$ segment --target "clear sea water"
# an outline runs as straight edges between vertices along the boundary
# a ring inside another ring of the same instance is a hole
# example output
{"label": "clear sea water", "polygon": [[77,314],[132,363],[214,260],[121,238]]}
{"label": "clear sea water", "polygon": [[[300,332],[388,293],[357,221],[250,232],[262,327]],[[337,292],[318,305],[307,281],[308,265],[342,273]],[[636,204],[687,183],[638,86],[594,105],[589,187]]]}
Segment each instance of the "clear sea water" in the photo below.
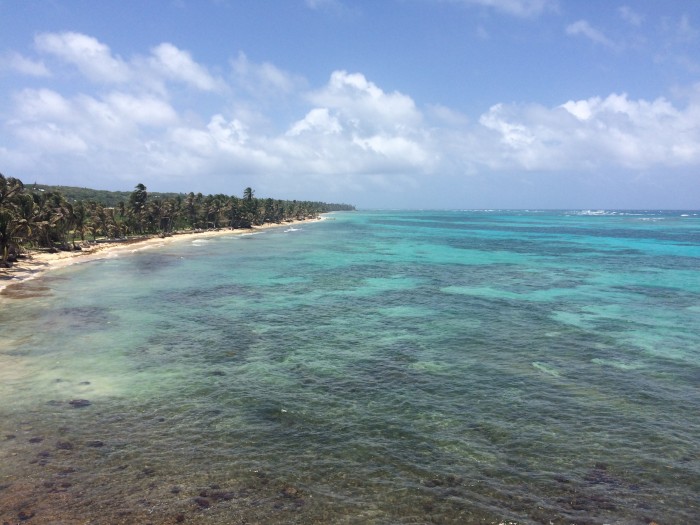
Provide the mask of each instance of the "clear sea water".
{"label": "clear sea water", "polygon": [[9,290],[0,300],[0,523],[110,524],[127,523],[276,523],[690,524],[700,522],[700,221],[697,212],[604,212],[402,211],[337,213],[324,222],[270,230],[253,235],[191,240],[62,269]]}

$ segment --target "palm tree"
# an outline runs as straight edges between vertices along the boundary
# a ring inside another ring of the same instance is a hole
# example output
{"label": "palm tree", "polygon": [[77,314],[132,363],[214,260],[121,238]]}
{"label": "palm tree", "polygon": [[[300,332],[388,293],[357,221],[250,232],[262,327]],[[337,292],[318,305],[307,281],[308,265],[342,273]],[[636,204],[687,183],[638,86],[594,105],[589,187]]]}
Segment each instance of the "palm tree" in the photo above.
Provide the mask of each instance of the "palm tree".
{"label": "palm tree", "polygon": [[12,177],[6,178],[0,173],[0,267],[8,267],[10,263],[10,254],[14,249],[18,249],[31,232],[31,225],[34,213],[34,202],[30,195],[24,193],[24,185],[20,180]]}
{"label": "palm tree", "polygon": [[85,231],[87,227],[87,219],[88,217],[87,210],[83,201],[82,200],[77,202],[73,208],[74,222],[73,239],[72,239],[74,250],[76,247],[75,242],[75,238],[78,233],[82,241],[84,241]]}
{"label": "palm tree", "polygon": [[246,187],[243,193],[243,199],[246,201],[252,201],[254,194],[254,190],[250,187]]}
{"label": "palm tree", "polygon": [[129,210],[131,214],[134,229],[142,234],[144,227],[145,211],[148,195],[146,186],[141,183],[138,183],[129,198]]}
{"label": "palm tree", "polygon": [[72,205],[66,201],[65,197],[60,192],[46,192],[33,195],[37,211],[32,223],[36,226],[35,236],[35,241],[40,245],[55,250],[57,244],[60,249],[69,249],[67,239],[68,234],[74,224],[74,214]]}

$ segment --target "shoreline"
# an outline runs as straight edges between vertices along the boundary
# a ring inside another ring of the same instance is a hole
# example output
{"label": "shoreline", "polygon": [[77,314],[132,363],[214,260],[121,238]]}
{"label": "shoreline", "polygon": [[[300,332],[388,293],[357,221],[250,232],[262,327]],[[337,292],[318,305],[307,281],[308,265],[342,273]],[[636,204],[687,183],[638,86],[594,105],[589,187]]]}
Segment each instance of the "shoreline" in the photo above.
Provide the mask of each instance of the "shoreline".
{"label": "shoreline", "polygon": [[26,282],[39,277],[52,270],[63,268],[74,264],[88,262],[126,254],[132,254],[143,249],[162,246],[180,241],[231,235],[241,235],[257,231],[322,221],[326,218],[322,217],[299,220],[278,224],[274,223],[269,223],[247,229],[227,229],[192,231],[187,230],[175,232],[166,237],[154,236],[137,239],[129,239],[112,241],[103,243],[86,242],[81,244],[81,251],[61,251],[52,253],[30,250],[26,250],[26,257],[15,262],[11,268],[0,268],[0,297],[9,295],[7,290]]}

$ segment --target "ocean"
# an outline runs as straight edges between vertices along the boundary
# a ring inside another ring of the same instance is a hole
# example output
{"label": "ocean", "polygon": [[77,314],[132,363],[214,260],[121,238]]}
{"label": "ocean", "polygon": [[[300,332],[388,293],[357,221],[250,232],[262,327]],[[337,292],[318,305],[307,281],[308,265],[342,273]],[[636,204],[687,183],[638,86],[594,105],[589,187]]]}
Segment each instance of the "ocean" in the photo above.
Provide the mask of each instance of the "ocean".
{"label": "ocean", "polygon": [[700,522],[700,222],[698,212],[640,211],[367,211],[329,214],[327,220],[255,233],[183,241],[56,270],[0,297],[0,523],[61,524],[177,523],[558,524],[690,524]]}

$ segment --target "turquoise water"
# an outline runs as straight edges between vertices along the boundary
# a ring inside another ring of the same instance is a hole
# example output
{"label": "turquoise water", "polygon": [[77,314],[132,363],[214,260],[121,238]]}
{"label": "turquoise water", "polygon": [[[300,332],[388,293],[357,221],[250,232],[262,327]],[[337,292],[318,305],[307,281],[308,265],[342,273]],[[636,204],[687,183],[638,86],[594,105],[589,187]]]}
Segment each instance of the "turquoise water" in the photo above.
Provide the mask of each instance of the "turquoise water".
{"label": "turquoise water", "polygon": [[700,218],[695,212],[421,212],[334,213],[327,221],[249,235],[190,240],[59,270],[0,295],[0,522],[57,523],[339,523],[686,524],[700,521]]}

